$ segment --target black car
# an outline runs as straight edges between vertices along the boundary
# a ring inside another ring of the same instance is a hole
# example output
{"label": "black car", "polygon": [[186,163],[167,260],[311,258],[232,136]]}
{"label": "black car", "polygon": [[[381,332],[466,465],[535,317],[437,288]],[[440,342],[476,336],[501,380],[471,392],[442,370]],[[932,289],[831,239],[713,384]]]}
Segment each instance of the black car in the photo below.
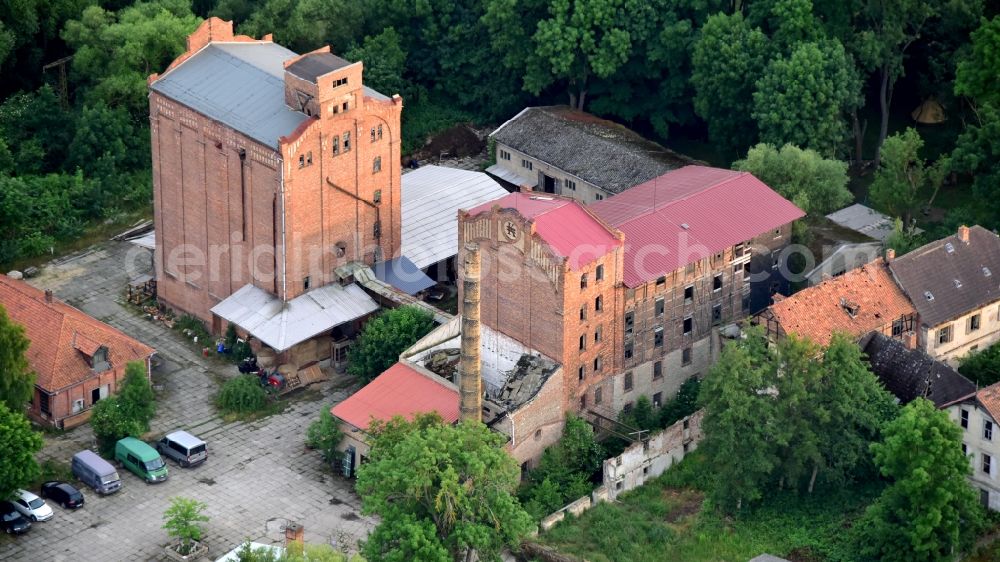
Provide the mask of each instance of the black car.
{"label": "black car", "polygon": [[41,485],[40,496],[43,498],[49,499],[65,508],[72,509],[76,509],[83,506],[85,501],[81,492],[76,488],[68,483],[57,481],[47,481]]}
{"label": "black car", "polygon": [[26,533],[31,528],[31,524],[14,506],[11,502],[4,501],[0,503],[0,525],[7,534],[13,533],[20,534]]}

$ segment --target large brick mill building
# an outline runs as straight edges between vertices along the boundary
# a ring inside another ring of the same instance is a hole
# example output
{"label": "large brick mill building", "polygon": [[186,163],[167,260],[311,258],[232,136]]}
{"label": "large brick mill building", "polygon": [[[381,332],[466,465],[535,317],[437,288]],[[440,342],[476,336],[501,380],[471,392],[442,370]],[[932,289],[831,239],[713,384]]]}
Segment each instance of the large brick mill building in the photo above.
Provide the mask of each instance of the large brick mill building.
{"label": "large brick mill building", "polygon": [[[688,165],[590,206],[553,194],[520,192],[460,213],[460,262],[467,243],[477,243],[482,253],[481,319],[484,325],[556,360],[563,368],[563,410],[614,416],[644,394],[658,405],[675,394],[683,380],[706,373],[718,350],[720,328],[742,321],[750,314],[752,285],[772,286],[781,269],[780,254],[790,242],[792,223],[805,214],[749,173]],[[756,271],[751,263],[765,264]]]}
{"label": "large brick mill building", "polygon": [[301,56],[271,41],[270,34],[259,40],[233,34],[233,23],[210,17],[187,39],[187,50],[162,73],[149,76],[158,298],[167,305],[210,322],[217,331],[225,320],[235,322],[279,351],[331,327],[371,312],[373,303],[358,286],[338,283],[337,267],[350,262],[371,264],[400,255],[400,96],[389,97],[363,85],[363,63],[349,62],[330,53],[328,46]]}

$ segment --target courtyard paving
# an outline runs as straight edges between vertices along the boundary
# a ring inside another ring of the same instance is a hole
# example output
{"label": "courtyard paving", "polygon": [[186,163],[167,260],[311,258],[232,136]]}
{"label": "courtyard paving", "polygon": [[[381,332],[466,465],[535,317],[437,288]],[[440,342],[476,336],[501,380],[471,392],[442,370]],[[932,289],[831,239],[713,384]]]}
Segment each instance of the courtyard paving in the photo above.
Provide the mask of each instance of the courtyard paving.
{"label": "courtyard paving", "polygon": [[[360,514],[360,501],[353,490],[353,483],[332,473],[316,452],[304,448],[304,431],[320,412],[350,395],[357,388],[352,378],[338,377],[292,394],[284,411],[257,421],[227,423],[218,416],[211,401],[221,381],[237,374],[235,367],[201,355],[179,334],[124,305],[124,289],[131,276],[150,272],[150,255],[126,242],[107,242],[47,265],[31,284],[53,290],[56,296],[155,348],[163,361],[152,373],[159,407],[148,440],[175,429],[186,429],[208,442],[209,460],[200,467],[184,470],[169,462],[170,478],[164,483],[149,486],[127,471],[122,471],[123,490],[104,498],[84,488],[87,504],[77,512],[54,507],[57,515],[48,522],[35,524],[29,534],[14,538],[0,537],[0,560],[104,561],[165,560],[163,548],[169,541],[162,527],[162,514],[174,496],[194,498],[207,504],[206,540],[212,560],[247,539],[268,543],[282,543],[284,526],[292,521],[304,525],[306,542],[331,544],[350,551],[374,528],[375,520]],[[40,457],[67,463],[73,454],[96,443],[87,425],[59,435],[48,436]]]}

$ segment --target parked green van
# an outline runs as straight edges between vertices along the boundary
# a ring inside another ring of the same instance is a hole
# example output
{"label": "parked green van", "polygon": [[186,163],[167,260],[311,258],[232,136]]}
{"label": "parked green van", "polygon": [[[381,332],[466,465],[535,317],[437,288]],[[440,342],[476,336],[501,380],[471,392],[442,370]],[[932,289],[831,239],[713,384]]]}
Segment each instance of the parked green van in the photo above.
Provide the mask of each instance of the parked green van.
{"label": "parked green van", "polygon": [[154,448],[144,442],[132,437],[127,437],[116,442],[114,459],[119,465],[124,467],[149,483],[163,482],[167,479],[168,471],[164,460]]}

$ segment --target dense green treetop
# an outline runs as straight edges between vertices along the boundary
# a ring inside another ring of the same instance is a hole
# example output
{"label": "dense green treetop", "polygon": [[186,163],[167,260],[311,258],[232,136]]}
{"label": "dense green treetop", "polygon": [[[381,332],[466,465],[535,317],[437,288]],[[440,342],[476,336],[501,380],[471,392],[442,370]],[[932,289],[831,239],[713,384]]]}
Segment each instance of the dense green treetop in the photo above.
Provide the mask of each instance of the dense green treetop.
{"label": "dense green treetop", "polygon": [[810,214],[823,215],[841,208],[853,200],[853,196],[847,187],[848,180],[847,165],[842,161],[824,158],[811,149],[804,150],[788,143],[779,149],[772,145],[762,143],[751,148],[744,159],[734,162],[733,169],[750,172],[763,182]]}
{"label": "dense green treetop", "polygon": [[41,450],[43,443],[42,436],[33,430],[29,421],[22,412],[9,409],[4,402],[0,402],[0,451],[4,452],[0,456],[0,500],[8,499],[19,489],[28,487],[40,476],[40,468],[34,455]]}

